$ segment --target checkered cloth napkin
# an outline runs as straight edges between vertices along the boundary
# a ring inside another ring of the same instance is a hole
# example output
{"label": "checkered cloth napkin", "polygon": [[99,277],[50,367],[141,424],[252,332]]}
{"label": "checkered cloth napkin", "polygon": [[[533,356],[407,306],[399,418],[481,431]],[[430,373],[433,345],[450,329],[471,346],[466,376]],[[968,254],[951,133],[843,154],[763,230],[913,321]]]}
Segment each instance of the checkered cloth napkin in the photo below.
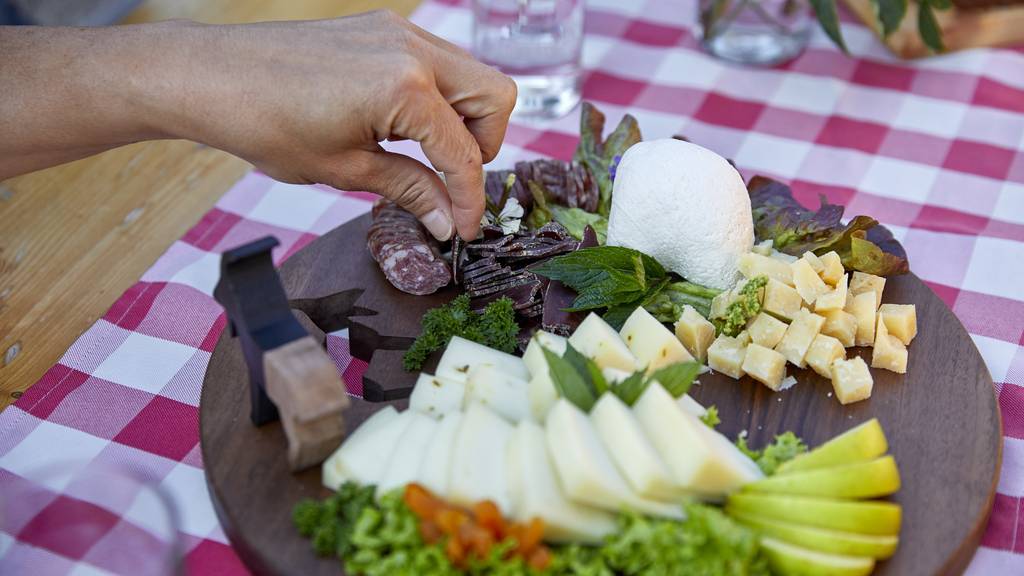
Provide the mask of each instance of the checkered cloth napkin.
{"label": "checkered cloth napkin", "polygon": [[[703,54],[697,46],[694,2],[589,0],[583,61],[587,70],[584,92],[616,121],[626,111],[636,116],[647,139],[681,134],[734,160],[747,177],[758,172],[791,182],[801,200],[814,206],[820,193],[852,214],[869,213],[890,227],[908,250],[913,269],[949,305],[971,333],[993,376],[1004,422],[1004,462],[991,519],[969,575],[1024,574],[1024,158],[1024,50],[977,50],[911,63],[895,61],[865,27],[847,19],[842,26],[853,57],[842,56],[818,33],[802,57],[780,69],[754,70],[726,65]],[[204,371],[224,324],[223,312],[210,296],[218,275],[219,252],[269,233],[282,241],[274,256],[278,263],[330,229],[368,210],[372,195],[282,184],[255,172],[242,179],[69,349],[62,359],[0,417],[0,499],[33,493],[4,512],[0,534],[0,572],[7,574],[136,574],[140,572],[120,543],[146,529],[152,519],[133,492],[115,500],[94,498],[86,485],[56,480],[39,470],[48,464],[73,461],[86,469],[116,464],[151,478],[176,504],[187,569],[194,574],[245,574],[217,522],[204,481],[198,434],[198,404]],[[544,125],[512,124],[495,167],[542,155],[569,159],[578,135],[578,113]],[[423,27],[463,45],[468,43],[471,15],[464,2],[434,0],[422,5],[413,19]],[[350,357],[345,333],[329,335],[328,347],[351,390],[358,393],[365,364]],[[101,529],[71,540],[53,536],[52,527],[73,517],[92,518]],[[422,158],[414,147],[401,143],[393,148]]]}

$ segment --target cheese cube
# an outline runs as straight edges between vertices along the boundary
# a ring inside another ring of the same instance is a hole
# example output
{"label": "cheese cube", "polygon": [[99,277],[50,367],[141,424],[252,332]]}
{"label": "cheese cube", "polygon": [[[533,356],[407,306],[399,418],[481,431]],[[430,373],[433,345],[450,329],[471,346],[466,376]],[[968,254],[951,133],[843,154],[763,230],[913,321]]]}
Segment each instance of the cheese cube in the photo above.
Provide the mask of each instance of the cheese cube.
{"label": "cheese cube", "polygon": [[813,268],[807,259],[802,258],[791,264],[794,285],[804,302],[808,304],[813,304],[818,297],[828,292],[828,287]]}
{"label": "cheese cube", "polygon": [[832,384],[837,398],[843,405],[869,398],[872,392],[873,380],[868,367],[862,358],[856,357],[848,360],[839,359],[834,361],[832,365]]}
{"label": "cheese cube", "polygon": [[817,373],[826,378],[831,378],[831,371],[832,363],[838,359],[845,359],[845,350],[843,344],[836,338],[820,333],[814,338],[805,358],[806,363]]}
{"label": "cheese cube", "polygon": [[707,357],[707,349],[715,338],[715,329],[713,324],[705,318],[690,305],[685,305],[681,317],[675,324],[675,335],[691,355],[704,363]]}
{"label": "cheese cube", "polygon": [[773,250],[773,239],[767,239],[754,245],[751,249],[752,252],[765,256],[770,256]]}
{"label": "cheese cube", "polygon": [[742,366],[747,346],[749,342],[749,337],[745,331],[736,337],[730,337],[723,334],[718,336],[708,349],[708,366],[714,370],[725,374],[735,379],[743,378],[744,373]]}
{"label": "cheese cube", "polygon": [[808,251],[802,255],[802,259],[806,260],[817,274],[820,276],[824,271],[824,265],[820,258],[812,252]]}
{"label": "cheese cube", "polygon": [[620,331],[620,336],[639,363],[651,372],[665,366],[681,362],[692,361],[693,357],[686,349],[677,337],[643,307],[639,305],[625,322]]}
{"label": "cheese cube", "polygon": [[801,311],[787,329],[781,341],[776,345],[775,350],[781,353],[791,363],[801,368],[806,367],[805,357],[815,336],[819,333],[825,321],[823,317],[804,310]]}
{"label": "cheese cube", "polygon": [[857,322],[854,315],[844,310],[831,310],[820,313],[826,319],[820,333],[836,338],[845,347],[851,347],[855,345],[855,341],[857,326]]}
{"label": "cheese cube", "polygon": [[855,316],[857,324],[857,329],[855,337],[855,345],[860,346],[869,346],[873,345],[875,338],[876,302],[876,294],[872,291],[866,291],[854,296],[849,311]]}
{"label": "cheese cube", "polygon": [[773,249],[771,252],[770,257],[785,263],[790,264],[798,259],[797,257]]}
{"label": "cheese cube", "polygon": [[738,267],[743,276],[750,279],[763,275],[773,278],[787,285],[793,285],[793,280],[792,271],[789,265],[777,259],[760,255],[755,253],[747,253],[740,256],[738,263]]}
{"label": "cheese cube", "polygon": [[794,288],[772,278],[770,278],[765,287],[762,308],[765,311],[779,318],[787,321],[791,321],[801,309],[802,299],[800,295]]}
{"label": "cheese cube", "polygon": [[762,383],[772,390],[778,390],[785,375],[786,358],[779,352],[752,342],[747,347],[742,366],[742,370],[756,380]]}
{"label": "cheese cube", "polygon": [[815,312],[823,312],[829,310],[841,310],[845,307],[848,291],[848,281],[846,276],[842,275],[840,280],[833,289],[818,297],[815,303]]}
{"label": "cheese cube", "polygon": [[855,296],[865,292],[871,291],[875,294],[876,298],[875,308],[877,309],[881,304],[882,296],[886,280],[882,277],[858,271],[855,271],[849,285],[849,290]]}
{"label": "cheese cube", "polygon": [[896,337],[905,345],[909,345],[917,333],[916,310],[915,305],[911,304],[906,305],[886,303],[880,306],[878,312],[879,317],[885,322],[886,329],[890,335]]}
{"label": "cheese cube", "polygon": [[871,363],[871,367],[885,369],[900,374],[906,374],[908,359],[908,351],[902,342],[897,338],[889,334],[883,318],[878,318],[877,329]]}
{"label": "cheese cube", "polygon": [[585,356],[589,357],[601,368],[611,367],[626,371],[632,372],[638,368],[637,360],[619,334],[599,316],[594,313],[590,313],[577,328],[569,338],[568,343]]}
{"label": "cheese cube", "polygon": [[764,347],[770,348],[774,348],[782,338],[787,328],[787,324],[766,313],[762,312],[757,315],[750,325],[748,329],[752,342]]}
{"label": "cheese cube", "polygon": [[845,271],[842,265],[840,256],[833,250],[819,257],[825,269],[820,273],[821,278],[828,284],[834,286],[840,281],[840,277],[845,275]]}

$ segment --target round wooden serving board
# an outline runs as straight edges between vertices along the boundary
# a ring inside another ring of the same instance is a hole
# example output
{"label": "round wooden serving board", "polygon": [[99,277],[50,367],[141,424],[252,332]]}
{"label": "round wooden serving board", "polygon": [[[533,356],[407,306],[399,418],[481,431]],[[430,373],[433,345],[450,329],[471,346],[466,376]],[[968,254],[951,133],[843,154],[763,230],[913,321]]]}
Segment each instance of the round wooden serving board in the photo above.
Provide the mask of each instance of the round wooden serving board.
{"label": "round wooden serving board", "polygon": [[[704,374],[690,393],[704,405],[717,405],[722,421],[719,429],[731,438],[746,430],[752,446],[761,446],[777,434],[790,429],[814,446],[874,416],[880,419],[901,472],[903,487],[892,499],[903,506],[904,520],[896,556],[878,565],[876,575],[907,576],[962,573],[974,553],[992,505],[1001,459],[1001,424],[992,381],[972,339],[943,302],[914,275],[888,279],[884,301],[916,304],[920,331],[910,348],[909,372],[904,376],[874,369],[874,393],[869,400],[842,407],[832,395],[830,383],[809,370],[797,371],[798,385],[777,394],[747,378],[737,382],[718,374]],[[278,422],[257,429],[250,422],[246,371],[238,343],[225,330],[210,360],[201,396],[201,442],[207,481],[219,517],[236,551],[256,574],[341,574],[341,564],[335,559],[319,559],[291,523],[291,508],[301,498],[326,496],[329,492],[321,486],[319,466],[293,475],[286,464],[284,435]],[[416,378],[400,368],[401,351],[418,332],[422,312],[455,296],[455,287],[424,298],[402,294],[388,284],[364,246],[370,216],[366,214],[316,240],[285,263],[280,274],[301,320],[321,339],[325,330],[349,327],[353,354],[371,362],[364,379],[367,397],[388,398],[400,395]],[[356,400],[345,416],[350,431],[384,404]],[[855,350],[869,360],[871,351]],[[402,409],[406,401],[390,400]]]}

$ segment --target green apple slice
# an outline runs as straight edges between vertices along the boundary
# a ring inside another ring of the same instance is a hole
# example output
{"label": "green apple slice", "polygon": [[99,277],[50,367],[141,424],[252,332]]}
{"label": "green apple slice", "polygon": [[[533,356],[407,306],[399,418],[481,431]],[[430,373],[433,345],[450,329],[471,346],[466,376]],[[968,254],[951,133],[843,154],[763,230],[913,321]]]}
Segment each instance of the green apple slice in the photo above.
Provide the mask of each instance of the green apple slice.
{"label": "green apple slice", "polygon": [[804,526],[796,524],[744,514],[731,514],[734,519],[757,530],[765,535],[810,549],[828,553],[855,556],[865,556],[881,559],[891,557],[895,551],[898,543],[898,536],[879,536],[858,534]]}
{"label": "green apple slice", "polygon": [[791,576],[868,576],[872,571],[876,562],[873,558],[832,554],[810,550],[769,537],[762,537],[761,542],[762,548],[774,572]]}
{"label": "green apple slice", "polygon": [[854,462],[875,459],[885,454],[888,449],[887,441],[880,424],[875,417],[835,437],[816,448],[781,465],[775,474],[779,474],[849,464]]}
{"label": "green apple slice", "polygon": [[730,496],[725,510],[731,514],[745,514],[831,530],[876,535],[895,535],[899,533],[901,522],[901,507],[895,503],[880,501],[865,501],[861,502],[810,497],[764,494],[737,493]]}
{"label": "green apple slice", "polygon": [[772,476],[743,486],[743,491],[762,492],[852,499],[881,497],[895,493],[900,488],[900,477],[894,458],[889,455],[873,460],[826,468],[815,469]]}

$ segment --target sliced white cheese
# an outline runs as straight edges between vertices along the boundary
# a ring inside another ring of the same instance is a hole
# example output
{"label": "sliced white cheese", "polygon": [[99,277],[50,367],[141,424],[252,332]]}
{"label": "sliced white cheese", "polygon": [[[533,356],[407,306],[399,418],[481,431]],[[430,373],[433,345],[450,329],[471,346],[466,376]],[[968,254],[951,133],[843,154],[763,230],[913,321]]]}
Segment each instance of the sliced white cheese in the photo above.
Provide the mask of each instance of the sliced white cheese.
{"label": "sliced white cheese", "polygon": [[444,495],[448,493],[449,476],[453,457],[455,439],[464,414],[460,412],[450,412],[443,416],[426,450],[417,475],[417,481],[436,495]]}
{"label": "sliced white cheese", "polygon": [[517,493],[511,497],[515,502],[514,519],[525,523],[536,517],[544,520],[544,536],[547,541],[559,543],[578,543],[597,544],[607,535],[615,531],[616,523],[614,514],[592,507],[578,504],[569,500],[562,491],[548,452],[544,429],[534,422],[524,421],[519,423],[508,445],[506,468],[510,476],[508,482],[512,491]]}
{"label": "sliced white cheese", "polygon": [[694,360],[692,356],[673,332],[668,329],[642,306],[638,306],[625,321],[619,333],[628,348],[637,359],[640,365],[645,366],[648,372],[653,371],[671,364]]}
{"label": "sliced white cheese", "polygon": [[564,354],[567,344],[567,338],[543,331],[537,331],[531,339],[524,354],[523,359],[531,375],[528,385],[527,395],[533,418],[539,422],[543,422],[549,409],[559,397],[551,377],[547,362],[542,347],[560,356]]}
{"label": "sliced white cheese", "polygon": [[565,399],[560,399],[549,412],[546,423],[546,437],[549,450],[563,490],[570,500],[617,512],[628,509],[658,516],[678,518],[683,514],[679,505],[645,499],[634,493],[616,468],[604,447],[597,432],[585,414]]}
{"label": "sliced white cheese", "polygon": [[[322,465],[322,484],[332,490],[337,490],[346,479],[338,465],[339,460],[346,451],[342,451],[348,445],[357,444],[366,440],[364,438],[399,416],[398,411],[392,406],[388,405],[372,415],[345,439],[342,445],[326,459]],[[350,445],[346,450],[350,453],[353,449]]]}
{"label": "sliced white cheese", "polygon": [[594,406],[589,415],[591,421],[613,462],[635,492],[643,497],[670,501],[684,496],[685,492],[675,484],[667,467],[645,436],[635,416],[624,402],[613,394],[604,394]]}
{"label": "sliced white cheese", "polygon": [[593,360],[601,368],[612,368],[632,372],[641,367],[627,345],[616,331],[595,313],[590,313],[577,328],[567,341],[578,351]]}
{"label": "sliced white cheese", "polygon": [[377,485],[376,495],[378,499],[391,490],[401,488],[410,483],[418,480],[418,473],[427,450],[439,425],[433,417],[417,412],[410,411],[408,417],[410,421],[398,442],[396,447],[387,459],[387,465]]}
{"label": "sliced white cheese", "polygon": [[511,514],[511,503],[508,491],[506,468],[506,449],[513,427],[500,416],[485,406],[475,402],[470,404],[464,414],[456,436],[446,498],[456,504],[469,507],[483,500],[492,500],[505,515]]}
{"label": "sliced white cheese", "polygon": [[512,377],[525,381],[529,379],[529,373],[522,359],[518,357],[457,336],[451,339],[441,358],[435,373],[439,376],[453,380],[465,382],[471,368],[481,365],[490,365]]}
{"label": "sliced white cheese", "polygon": [[[355,436],[346,441],[331,459],[333,468],[333,478],[340,478],[344,481],[353,481],[362,485],[377,484],[383,476],[389,457],[396,448],[400,439],[416,413],[405,411],[363,435]],[[327,486],[336,490],[337,486]]]}
{"label": "sliced white cheese", "polygon": [[706,408],[690,396],[686,394],[678,398],[677,402],[683,410],[699,418],[704,416],[707,412]]}
{"label": "sliced white cheese", "polygon": [[409,409],[437,418],[454,411],[461,411],[465,400],[466,386],[464,382],[421,373],[410,396]]}
{"label": "sliced white cheese", "polygon": [[532,417],[528,395],[528,382],[511,377],[490,365],[479,365],[470,370],[467,381],[466,403],[477,402],[488,407],[510,422],[514,423]]}
{"label": "sliced white cheese", "polygon": [[676,483],[685,488],[709,497],[720,497],[737,489],[744,484],[760,477],[755,465],[734,447],[730,449],[723,445],[730,443],[694,416],[683,410],[663,387],[652,383],[632,408],[645,433],[670,470]]}

